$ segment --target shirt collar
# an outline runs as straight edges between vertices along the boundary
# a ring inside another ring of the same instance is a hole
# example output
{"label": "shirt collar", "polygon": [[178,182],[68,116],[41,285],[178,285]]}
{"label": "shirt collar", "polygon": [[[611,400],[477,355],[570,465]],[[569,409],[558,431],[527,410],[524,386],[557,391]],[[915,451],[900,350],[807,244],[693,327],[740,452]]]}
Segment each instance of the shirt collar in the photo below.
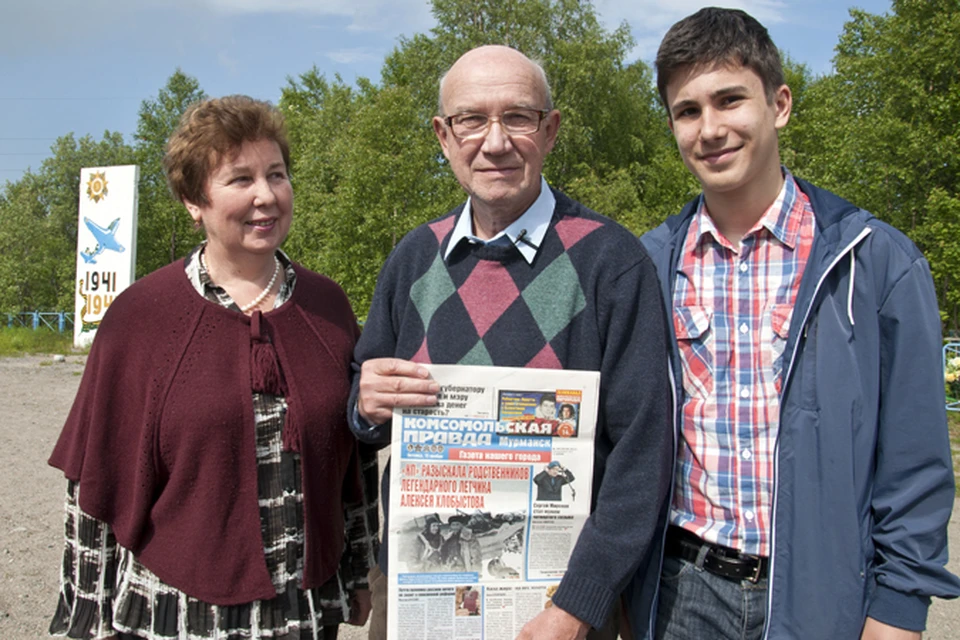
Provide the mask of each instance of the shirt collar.
{"label": "shirt collar", "polygon": [[[211,301],[226,307],[235,307],[239,309],[224,289],[213,282],[203,262],[199,257],[208,242],[204,240],[185,257],[185,272],[191,284],[198,294]],[[284,279],[275,300],[274,308],[279,307],[291,297],[296,283],[296,273],[291,260],[284,251],[278,248],[275,254],[279,261],[284,273]]]}
{"label": "shirt collar", "polygon": [[482,244],[514,244],[528,263],[532,263],[545,236],[555,208],[555,198],[544,178],[541,175],[540,194],[533,204],[516,220],[490,240],[482,240],[473,234],[472,225],[472,211],[471,202],[469,198],[458,218],[449,239],[443,258],[446,261],[456,246],[463,241]]}
{"label": "shirt collar", "polygon": [[[792,175],[785,167],[781,167],[784,177],[784,183],[777,197],[751,229],[743,236],[746,237],[755,233],[761,228],[766,228],[772,236],[791,249],[795,247],[798,239],[803,206],[799,189]],[[718,231],[706,208],[705,199],[701,197],[693,222],[696,226],[693,232],[696,234],[694,246],[698,246],[705,235],[709,234],[717,242],[725,246],[729,244]]]}

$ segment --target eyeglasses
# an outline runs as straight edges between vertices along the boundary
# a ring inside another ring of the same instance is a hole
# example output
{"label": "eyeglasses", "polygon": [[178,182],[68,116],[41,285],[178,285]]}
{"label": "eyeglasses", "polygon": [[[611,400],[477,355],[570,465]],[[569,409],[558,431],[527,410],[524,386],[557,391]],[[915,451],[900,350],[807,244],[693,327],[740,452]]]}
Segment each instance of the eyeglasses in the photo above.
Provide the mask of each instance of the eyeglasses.
{"label": "eyeglasses", "polygon": [[527,135],[539,132],[542,120],[551,112],[547,110],[525,109],[513,109],[504,112],[497,116],[490,116],[480,113],[464,113],[448,116],[442,119],[450,129],[455,137],[461,140],[468,140],[480,138],[487,134],[493,122],[499,122],[503,132],[508,135]]}

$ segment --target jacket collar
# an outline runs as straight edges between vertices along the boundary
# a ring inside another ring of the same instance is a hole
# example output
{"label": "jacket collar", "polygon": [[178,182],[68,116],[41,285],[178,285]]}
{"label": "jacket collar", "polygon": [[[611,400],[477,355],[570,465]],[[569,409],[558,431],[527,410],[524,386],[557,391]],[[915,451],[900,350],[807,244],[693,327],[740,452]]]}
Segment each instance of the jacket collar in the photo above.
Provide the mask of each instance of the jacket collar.
{"label": "jacket collar", "polygon": [[[874,216],[836,195],[797,178],[797,185],[809,198],[813,209],[816,227],[814,242],[795,304],[796,308],[806,309],[813,301],[813,296],[826,270],[835,263],[837,255],[855,243],[866,227],[874,222]],[[675,372],[682,371],[672,317],[672,295],[677,266],[686,233],[702,199],[702,193],[686,204],[679,214],[670,217],[658,227],[642,236],[641,241],[653,261],[657,271],[668,318],[667,325],[671,342],[671,364]],[[790,342],[786,349],[792,349],[805,313],[794,313]],[[679,376],[675,381],[675,402],[682,402],[682,385]]]}
{"label": "jacket collar", "polygon": [[[872,219],[872,215],[833,193],[817,187],[806,181],[795,178],[797,185],[810,200],[814,213],[816,228],[812,259],[816,255],[819,260],[808,262],[808,267],[822,268],[829,264],[833,255],[855,239]],[[641,240],[654,261],[661,279],[662,292],[665,300],[669,300],[673,284],[671,272],[677,263],[682,243],[691,221],[701,204],[702,193],[686,204],[679,214],[670,217],[657,228],[643,235]]]}

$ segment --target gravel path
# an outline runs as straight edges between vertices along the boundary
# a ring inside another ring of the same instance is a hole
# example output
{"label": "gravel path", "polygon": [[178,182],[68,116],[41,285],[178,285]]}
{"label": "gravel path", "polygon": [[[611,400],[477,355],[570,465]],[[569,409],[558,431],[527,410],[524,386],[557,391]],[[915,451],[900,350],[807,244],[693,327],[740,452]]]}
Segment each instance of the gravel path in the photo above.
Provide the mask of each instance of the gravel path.
{"label": "gravel path", "polygon": [[[62,506],[64,483],[59,472],[47,466],[46,462],[76,392],[83,366],[83,358],[71,356],[63,363],[54,363],[50,357],[31,356],[22,358],[0,358],[0,397],[6,398],[7,410],[0,419],[0,640],[47,638],[46,628],[56,603],[62,534]],[[928,619],[927,640],[955,640],[960,638],[960,602],[935,600]],[[960,573],[960,508],[958,502],[950,526],[952,557],[949,565],[954,573]],[[363,630],[344,626],[339,636],[344,640],[359,640],[366,637]]]}

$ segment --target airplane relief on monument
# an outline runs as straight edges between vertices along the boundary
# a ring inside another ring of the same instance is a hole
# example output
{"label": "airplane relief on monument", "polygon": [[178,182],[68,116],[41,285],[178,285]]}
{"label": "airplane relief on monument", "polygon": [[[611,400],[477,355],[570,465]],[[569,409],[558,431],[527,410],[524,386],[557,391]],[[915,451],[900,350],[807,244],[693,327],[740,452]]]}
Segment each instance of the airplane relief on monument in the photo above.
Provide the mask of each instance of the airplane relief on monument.
{"label": "airplane relief on monument", "polygon": [[137,165],[85,168],[81,170],[80,197],[77,246],[76,295],[74,325],[74,345],[79,346],[89,345],[104,314],[116,296],[132,282],[135,274],[137,227],[137,188],[139,173]]}

